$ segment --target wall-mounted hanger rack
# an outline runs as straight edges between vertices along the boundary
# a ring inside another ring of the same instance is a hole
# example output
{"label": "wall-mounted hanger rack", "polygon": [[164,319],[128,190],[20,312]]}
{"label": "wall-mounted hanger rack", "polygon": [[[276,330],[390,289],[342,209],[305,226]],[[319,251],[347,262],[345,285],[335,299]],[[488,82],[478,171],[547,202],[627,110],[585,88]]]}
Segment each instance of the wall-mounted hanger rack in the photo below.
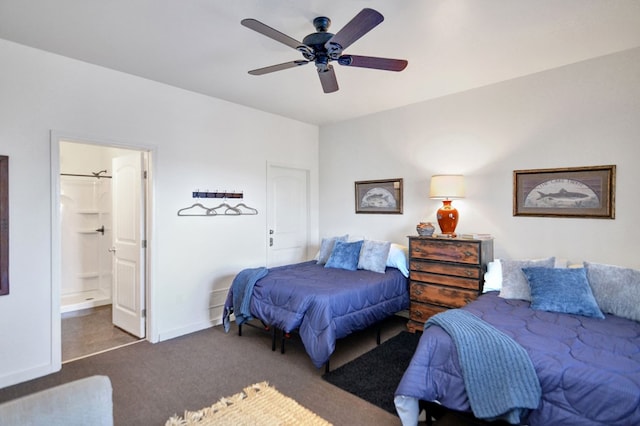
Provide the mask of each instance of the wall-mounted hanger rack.
{"label": "wall-mounted hanger rack", "polygon": [[224,198],[225,201],[215,207],[207,207],[200,203],[191,204],[191,206],[180,209],[177,213],[178,216],[227,216],[258,215],[258,210],[241,202],[233,206],[228,203],[225,199],[243,199],[243,192],[225,192],[194,191],[192,194],[193,198]]}
{"label": "wall-mounted hanger rack", "polygon": [[221,192],[217,191],[213,192],[204,191],[206,192],[194,191],[192,194],[192,198],[220,198],[239,199],[243,199],[243,192],[229,192],[225,191]]}

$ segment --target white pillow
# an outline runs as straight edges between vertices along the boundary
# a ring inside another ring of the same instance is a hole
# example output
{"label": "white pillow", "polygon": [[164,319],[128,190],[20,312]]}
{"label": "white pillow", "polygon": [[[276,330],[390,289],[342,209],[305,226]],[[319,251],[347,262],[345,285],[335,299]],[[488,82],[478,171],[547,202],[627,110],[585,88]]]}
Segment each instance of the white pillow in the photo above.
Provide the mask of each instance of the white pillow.
{"label": "white pillow", "polygon": [[405,277],[409,277],[408,262],[408,247],[396,243],[392,243],[389,250],[389,254],[387,259],[386,266],[391,267],[397,268]]}
{"label": "white pillow", "polygon": [[484,275],[484,280],[483,293],[491,291],[500,291],[502,287],[502,267],[500,259],[495,260],[487,264],[487,271]]}

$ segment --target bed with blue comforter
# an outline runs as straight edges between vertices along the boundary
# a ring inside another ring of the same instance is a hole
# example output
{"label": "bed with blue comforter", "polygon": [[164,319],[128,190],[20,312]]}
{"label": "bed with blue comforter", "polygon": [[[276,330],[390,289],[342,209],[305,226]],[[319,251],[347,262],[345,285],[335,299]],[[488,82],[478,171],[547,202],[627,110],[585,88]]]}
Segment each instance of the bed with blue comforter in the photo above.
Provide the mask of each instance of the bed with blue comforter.
{"label": "bed with blue comforter", "polygon": [[327,363],[335,348],[336,340],[347,336],[355,331],[362,330],[398,312],[408,308],[409,302],[407,278],[396,268],[387,267],[384,274],[360,269],[355,271],[335,268],[327,268],[312,261],[270,268],[264,276],[256,281],[253,287],[249,303],[251,316],[270,326],[288,333],[298,330],[306,351],[317,368]]}
{"label": "bed with blue comforter", "polygon": [[[528,301],[502,298],[495,292],[489,292],[461,309],[474,315],[515,341],[528,353],[539,380],[541,395],[537,408],[531,410],[522,423],[530,425],[581,425],[640,425],[640,322],[608,314],[602,319],[570,314],[533,310]],[[400,411],[410,407],[418,408],[417,400],[437,402],[450,409],[467,412],[472,410],[466,390],[458,353],[450,335],[437,325],[431,325],[421,336],[417,350],[396,391],[396,405]]]}

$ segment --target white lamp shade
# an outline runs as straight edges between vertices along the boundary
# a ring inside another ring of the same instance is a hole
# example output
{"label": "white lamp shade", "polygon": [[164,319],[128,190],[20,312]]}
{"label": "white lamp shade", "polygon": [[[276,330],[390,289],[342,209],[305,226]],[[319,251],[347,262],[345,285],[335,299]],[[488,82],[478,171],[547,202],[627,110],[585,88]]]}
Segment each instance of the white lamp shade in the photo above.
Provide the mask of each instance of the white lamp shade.
{"label": "white lamp shade", "polygon": [[430,198],[437,199],[449,199],[464,198],[465,194],[464,175],[435,175],[431,177],[430,186]]}

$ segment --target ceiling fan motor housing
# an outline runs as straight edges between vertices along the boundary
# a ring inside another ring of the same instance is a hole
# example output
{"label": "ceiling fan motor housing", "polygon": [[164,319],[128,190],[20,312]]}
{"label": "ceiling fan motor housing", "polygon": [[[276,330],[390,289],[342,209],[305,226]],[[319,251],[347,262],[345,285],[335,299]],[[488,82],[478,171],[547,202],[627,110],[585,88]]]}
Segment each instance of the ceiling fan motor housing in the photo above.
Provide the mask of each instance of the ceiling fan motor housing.
{"label": "ceiling fan motor housing", "polygon": [[305,55],[305,51],[301,50],[305,58],[314,61],[319,72],[327,71],[328,63],[335,58],[329,55],[325,46],[325,44],[335,35],[326,31],[330,23],[329,18],[323,17],[314,18],[314,25],[318,32],[307,35],[303,40],[303,44],[309,47],[313,52],[312,58]]}

